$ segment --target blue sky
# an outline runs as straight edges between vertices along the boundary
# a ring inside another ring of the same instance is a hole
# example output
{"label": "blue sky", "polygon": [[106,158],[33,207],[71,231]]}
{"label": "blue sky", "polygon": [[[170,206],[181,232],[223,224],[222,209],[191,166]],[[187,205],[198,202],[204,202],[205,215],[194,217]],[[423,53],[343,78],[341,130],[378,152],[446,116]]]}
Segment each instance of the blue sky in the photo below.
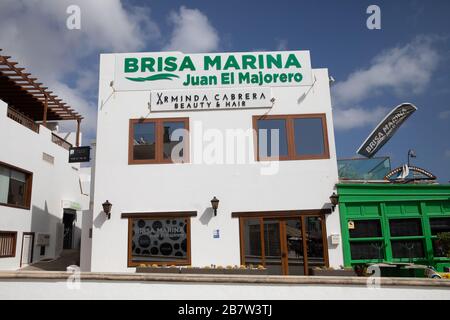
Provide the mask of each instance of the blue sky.
{"label": "blue sky", "polygon": [[[173,49],[194,52],[219,51],[289,50],[310,50],[313,68],[326,67],[336,81],[332,88],[338,158],[356,157],[356,150],[378,122],[391,108],[405,101],[414,103],[419,109],[399,130],[377,155],[389,155],[394,167],[406,162],[408,148],[416,149],[417,157],[412,163],[436,173],[441,183],[450,181],[450,18],[450,1],[363,1],[359,0],[335,1],[183,1],[97,0],[50,1],[3,0],[0,4],[0,46],[78,110],[88,118],[84,126],[85,141],[95,138],[95,119],[97,100],[98,53],[103,52],[154,51]],[[65,25],[67,17],[65,10],[72,3],[81,7],[81,30],[68,30]],[[370,30],[366,28],[367,6],[377,4],[381,10],[381,30]]]}

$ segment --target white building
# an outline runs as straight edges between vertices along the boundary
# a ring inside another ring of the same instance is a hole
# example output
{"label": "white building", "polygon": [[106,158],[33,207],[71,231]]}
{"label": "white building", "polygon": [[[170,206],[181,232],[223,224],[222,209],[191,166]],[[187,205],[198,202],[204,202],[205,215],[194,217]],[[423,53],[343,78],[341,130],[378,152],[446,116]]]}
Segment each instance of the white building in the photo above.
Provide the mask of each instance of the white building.
{"label": "white building", "polygon": [[80,247],[81,233],[82,211],[89,208],[89,190],[82,191],[83,180],[90,180],[89,174],[80,178],[80,163],[69,163],[69,147],[80,143],[80,135],[58,132],[56,121],[83,119],[53,94],[19,68],[5,56],[0,56],[0,215],[0,270],[13,270],[43,259],[53,259],[59,256],[63,249],[75,249]]}
{"label": "white building", "polygon": [[[308,51],[208,54],[184,54],[180,52],[101,54],[100,65],[98,123],[96,146],[93,200],[92,247],[85,258],[92,271],[134,271],[134,267],[144,264],[170,265],[217,266],[260,264],[266,266],[271,274],[306,274],[309,267],[323,265],[338,267],[343,264],[338,210],[333,211],[329,198],[338,180],[328,69],[312,69]],[[104,212],[102,205],[107,199],[112,205],[110,220]],[[211,201],[214,196],[220,201],[215,215]],[[181,127],[189,131],[180,134]]]}

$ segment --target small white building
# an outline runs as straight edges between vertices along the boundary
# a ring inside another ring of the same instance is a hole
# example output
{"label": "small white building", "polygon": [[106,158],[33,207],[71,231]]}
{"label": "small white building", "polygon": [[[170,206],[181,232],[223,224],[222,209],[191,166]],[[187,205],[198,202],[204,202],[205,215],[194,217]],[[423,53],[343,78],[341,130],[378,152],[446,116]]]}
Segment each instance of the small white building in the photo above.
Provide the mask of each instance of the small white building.
{"label": "small white building", "polygon": [[80,178],[81,169],[79,163],[69,163],[69,148],[81,142],[80,134],[58,132],[57,122],[67,120],[81,121],[82,118],[28,74],[24,73],[9,57],[0,55],[0,266],[0,270],[14,270],[40,260],[57,258],[64,249],[80,249],[81,233],[82,211],[89,208],[89,189],[83,191],[83,180],[90,180],[89,172]]}
{"label": "small white building", "polygon": [[[138,265],[178,265],[205,266],[264,265],[271,274],[307,275],[309,267],[318,266],[340,267],[343,263],[338,210],[333,210],[329,199],[338,180],[328,70],[311,68],[309,51],[188,54],[177,52],[102,54],[100,59],[99,100],[92,213],[92,248],[87,247],[85,270],[100,271],[133,271]],[[107,200],[112,204],[110,215],[105,214],[102,204]]]}

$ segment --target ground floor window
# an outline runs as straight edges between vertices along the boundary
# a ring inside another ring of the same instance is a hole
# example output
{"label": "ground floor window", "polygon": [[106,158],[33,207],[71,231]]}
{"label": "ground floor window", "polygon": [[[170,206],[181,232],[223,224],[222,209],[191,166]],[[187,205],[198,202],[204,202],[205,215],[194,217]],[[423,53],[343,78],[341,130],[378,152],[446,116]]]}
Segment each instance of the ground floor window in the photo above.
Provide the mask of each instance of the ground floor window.
{"label": "ground floor window", "polygon": [[445,248],[443,244],[438,240],[437,235],[440,233],[446,232],[450,232],[450,217],[445,218],[439,217],[440,218],[436,217],[434,218],[430,218],[430,226],[432,238],[433,248],[433,253],[435,257],[447,257],[447,248]]}
{"label": "ground floor window", "polygon": [[352,260],[364,260],[362,259],[375,260],[381,259],[384,255],[384,245],[383,243],[381,223],[380,219],[370,219],[366,220],[352,220],[348,221],[349,234],[350,238],[350,249]]}
{"label": "ground floor window", "polygon": [[192,215],[188,213],[167,214],[155,213],[156,214],[149,213],[147,214],[126,214],[128,218],[128,266],[133,267],[141,264],[174,265],[190,265],[190,220]]}
{"label": "ground floor window", "polygon": [[316,214],[302,215],[301,211],[295,212],[232,213],[234,217],[239,217],[240,221],[241,259],[241,264],[246,265],[262,265],[267,268],[269,274],[279,274],[302,275],[308,274],[309,268],[319,266],[328,266],[328,257],[325,224],[325,215],[318,210]]}
{"label": "ground floor window", "polygon": [[0,258],[15,257],[16,247],[17,236],[17,232],[9,231],[0,231]]}
{"label": "ground floor window", "polygon": [[[447,252],[437,238],[437,234],[441,232],[450,232],[450,217],[429,217],[429,225],[426,218],[421,217],[417,218],[385,218],[385,227],[382,228],[382,218],[361,219],[361,218],[347,220],[347,224],[349,240],[349,252],[352,263],[367,262],[393,261],[410,262],[427,260],[427,241],[432,244],[432,248],[434,257],[447,257]],[[426,233],[423,228],[429,228]]]}

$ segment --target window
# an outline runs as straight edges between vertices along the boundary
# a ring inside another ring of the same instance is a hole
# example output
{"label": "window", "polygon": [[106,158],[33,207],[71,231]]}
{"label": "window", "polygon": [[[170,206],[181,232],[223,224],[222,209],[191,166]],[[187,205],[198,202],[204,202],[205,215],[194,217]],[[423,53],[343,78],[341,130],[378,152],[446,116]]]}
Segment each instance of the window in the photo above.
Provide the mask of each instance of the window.
{"label": "window", "polygon": [[431,233],[433,236],[439,234],[437,233],[450,232],[450,218],[430,218],[430,221]]}
{"label": "window", "polygon": [[354,228],[349,230],[350,236],[352,238],[364,238],[377,237],[381,237],[382,235],[380,220],[376,219],[372,220],[353,220]]}
{"label": "window", "polygon": [[29,209],[30,205],[31,196],[32,178],[32,174],[29,172],[0,162],[0,205],[3,205],[16,207]]}
{"label": "window", "polygon": [[383,260],[385,255],[381,223],[379,219],[369,219],[367,220],[349,220],[348,223],[353,225],[353,228],[349,229],[351,260]]}
{"label": "window", "polygon": [[174,118],[170,119],[134,119],[130,120],[129,162],[129,164],[171,163],[183,163],[188,162],[189,151],[188,148],[189,145],[188,138],[189,123],[188,118]]}
{"label": "window", "polygon": [[298,118],[293,120],[294,128],[294,132],[295,152],[296,156],[305,156],[303,157],[322,155],[325,153],[325,142],[323,129],[322,122],[322,118]]}
{"label": "window", "polygon": [[[128,267],[137,266],[141,264],[176,265],[190,265],[190,217],[189,213],[172,215],[169,213],[162,215],[149,213],[144,216],[134,217],[130,213],[129,224],[129,242]],[[122,217],[126,216],[123,213]]]}
{"label": "window", "polygon": [[414,258],[425,258],[425,252],[424,247],[423,240],[392,240],[391,242],[392,248],[392,252],[393,258],[407,258],[411,260]]}
{"label": "window", "polygon": [[263,264],[262,255],[261,240],[261,236],[260,219],[246,219],[243,221],[244,225],[243,231],[244,243],[244,249],[245,261],[249,264],[258,265]]}
{"label": "window", "polygon": [[409,260],[425,258],[424,238],[422,230],[422,220],[419,218],[406,218],[402,219],[390,219],[389,224],[391,239],[392,255],[394,259],[405,259]]}
{"label": "window", "polygon": [[156,160],[156,136],[155,123],[151,122],[147,123],[134,123],[133,146],[133,160]]}
{"label": "window", "polygon": [[430,224],[432,237],[433,249],[433,253],[435,257],[447,257],[447,252],[448,252],[450,248],[447,248],[444,243],[441,242],[437,237],[438,234],[444,232],[450,232],[450,218],[430,218]]}
{"label": "window", "polygon": [[422,234],[421,219],[390,219],[389,221],[390,231],[391,237],[414,236],[421,236]]}
{"label": "window", "polygon": [[358,260],[373,259],[382,260],[384,257],[384,252],[383,248],[382,241],[366,241],[364,242],[352,242],[350,246],[352,260]]}
{"label": "window", "polygon": [[329,159],[327,130],[325,114],[311,114],[309,115],[287,115],[265,116],[254,116],[253,118],[256,135],[256,152],[257,160],[292,160],[315,159]]}
{"label": "window", "polygon": [[15,257],[16,247],[17,232],[7,231],[0,231],[0,258]]}
{"label": "window", "polygon": [[268,119],[266,120],[258,120],[258,141],[260,141],[259,148],[259,157],[264,158],[288,157],[288,146],[286,128],[286,120],[282,119]]}

